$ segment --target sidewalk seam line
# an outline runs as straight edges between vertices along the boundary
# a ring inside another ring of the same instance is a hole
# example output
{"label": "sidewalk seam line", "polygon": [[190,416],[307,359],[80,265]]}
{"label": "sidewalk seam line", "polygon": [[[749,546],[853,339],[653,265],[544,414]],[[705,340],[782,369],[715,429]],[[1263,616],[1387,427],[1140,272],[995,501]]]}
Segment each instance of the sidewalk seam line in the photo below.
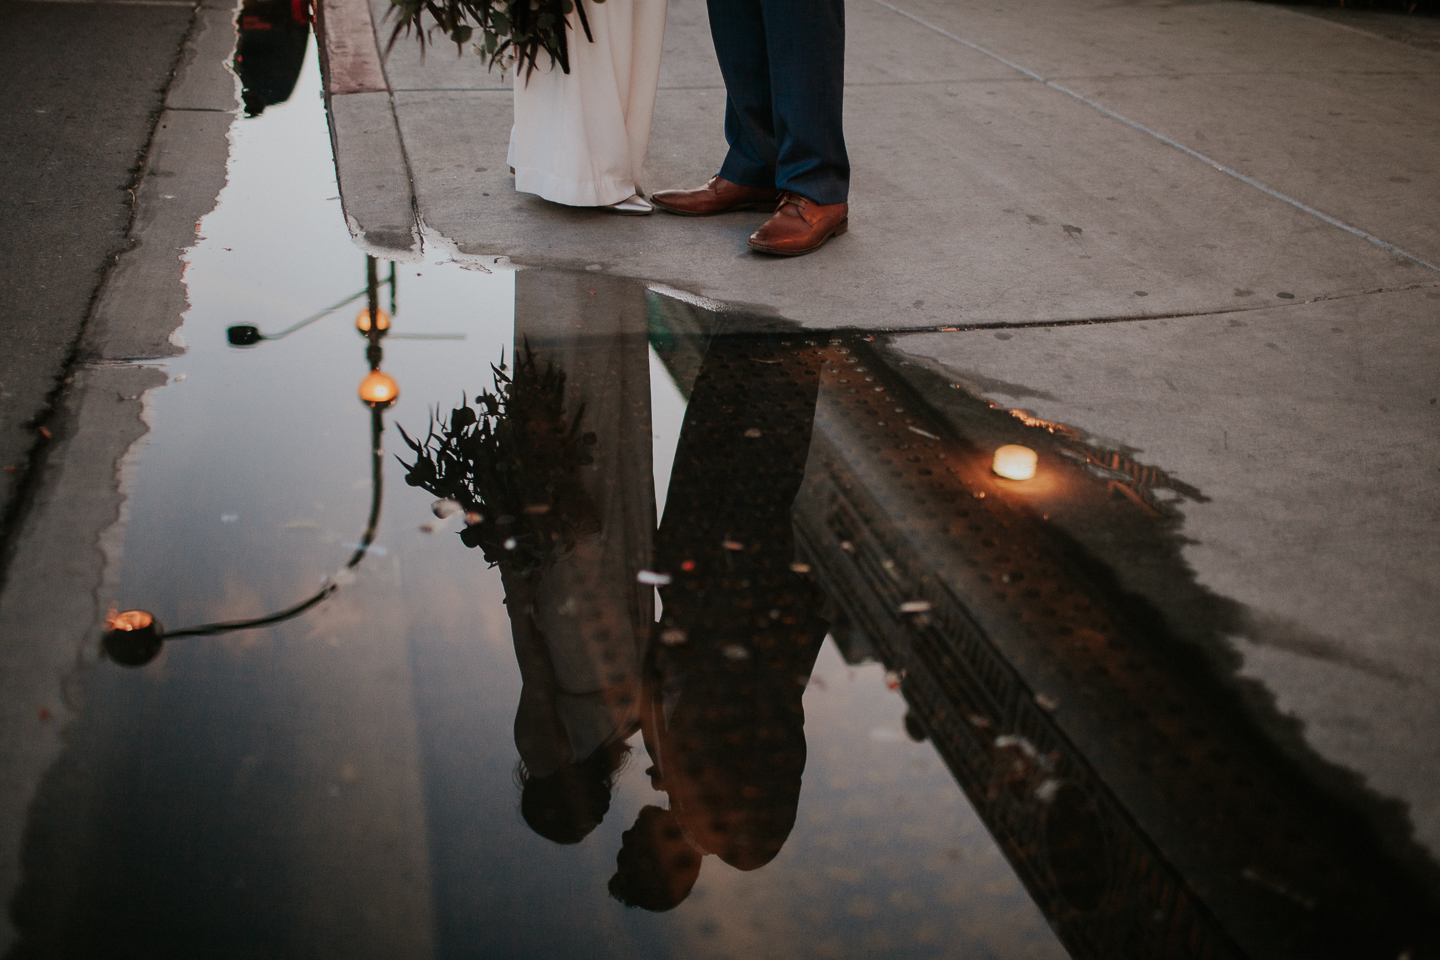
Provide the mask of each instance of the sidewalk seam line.
{"label": "sidewalk seam line", "polygon": [[1336,28],[1349,31],[1377,40],[1400,44],[1433,55],[1440,52],[1426,47],[1420,46],[1382,34],[1378,33],[1350,24],[1343,23],[1300,10],[1289,11],[1309,20],[1326,23]]}
{"label": "sidewalk seam line", "polygon": [[1182,311],[1131,316],[1108,316],[1053,320],[980,322],[899,328],[893,327],[873,328],[878,332],[898,334],[909,333],[972,332],[991,330],[1022,329],[1127,323],[1161,320],[1215,317],[1274,309],[1290,309],[1313,304],[1355,299],[1372,296],[1407,292],[1434,288],[1440,285],[1432,283],[1419,283],[1391,288],[1382,288],[1322,296],[1280,303],[1260,303],[1221,309]]}
{"label": "sidewalk seam line", "polygon": [[1062,93],[1123,124],[1210,166],[1217,170],[1299,210],[1440,275],[1440,266],[1431,263],[1359,228],[1346,223],[1298,200],[1288,196],[1173,139],[1155,131],[973,42],[958,36],[884,0],[873,0],[878,4],[924,27],[1011,68],[1055,91]]}

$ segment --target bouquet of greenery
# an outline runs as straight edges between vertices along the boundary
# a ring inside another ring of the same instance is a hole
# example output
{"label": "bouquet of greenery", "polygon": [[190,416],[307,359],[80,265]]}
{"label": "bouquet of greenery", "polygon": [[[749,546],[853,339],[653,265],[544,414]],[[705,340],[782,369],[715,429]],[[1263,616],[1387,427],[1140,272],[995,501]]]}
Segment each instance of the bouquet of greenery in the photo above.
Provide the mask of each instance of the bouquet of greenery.
{"label": "bouquet of greenery", "polygon": [[435,413],[423,442],[399,429],[416,460],[402,463],[407,469],[406,483],[453,502],[466,514],[466,525],[459,535],[466,547],[480,547],[487,560],[510,573],[526,576],[543,570],[574,547],[579,538],[599,530],[597,507],[580,482],[579,468],[594,462],[589,449],[598,442],[595,433],[582,431],[583,404],[568,421],[564,413],[565,372],[549,363],[542,369],[527,344],[512,376],[492,365],[496,392],[482,391],[472,405],[464,400],[444,421]]}
{"label": "bouquet of greenery", "polygon": [[[569,14],[575,11],[587,41],[594,42],[582,0],[391,0],[395,24],[387,49],[392,48],[401,34],[415,33],[424,50],[433,30],[438,30],[461,49],[479,33],[474,45],[477,53],[487,58],[489,68],[499,63],[506,69],[524,70],[526,78],[533,72],[542,49],[567,75],[570,71],[567,31]],[[427,13],[434,21],[433,28],[421,25],[421,16]]]}

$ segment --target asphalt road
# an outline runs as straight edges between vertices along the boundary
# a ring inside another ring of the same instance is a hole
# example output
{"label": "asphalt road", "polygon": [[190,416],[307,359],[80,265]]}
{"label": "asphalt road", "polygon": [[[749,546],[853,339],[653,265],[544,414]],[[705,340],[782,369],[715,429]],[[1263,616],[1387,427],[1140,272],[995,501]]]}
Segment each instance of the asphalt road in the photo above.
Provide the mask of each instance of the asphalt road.
{"label": "asphalt road", "polygon": [[47,425],[101,283],[118,254],[127,248],[137,177],[198,5],[180,0],[149,0],[145,3],[62,3],[8,0],[0,5],[0,143],[0,223],[0,303],[0,466],[0,583],[33,474],[52,430]]}

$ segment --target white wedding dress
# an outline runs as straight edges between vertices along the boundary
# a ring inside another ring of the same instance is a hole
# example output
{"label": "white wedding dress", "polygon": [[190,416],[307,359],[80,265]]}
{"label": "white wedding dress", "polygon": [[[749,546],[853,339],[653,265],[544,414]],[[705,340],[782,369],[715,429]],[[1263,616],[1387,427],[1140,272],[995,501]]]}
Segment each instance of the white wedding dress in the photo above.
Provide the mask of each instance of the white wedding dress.
{"label": "white wedding dress", "polygon": [[577,206],[604,206],[619,203],[639,192],[656,96],[668,0],[576,0],[583,3],[595,42],[588,42],[573,12],[568,42],[571,73],[566,75],[542,53],[528,81],[521,70],[514,79],[514,117],[509,150],[509,165],[514,169],[516,191],[536,194],[555,203]]}

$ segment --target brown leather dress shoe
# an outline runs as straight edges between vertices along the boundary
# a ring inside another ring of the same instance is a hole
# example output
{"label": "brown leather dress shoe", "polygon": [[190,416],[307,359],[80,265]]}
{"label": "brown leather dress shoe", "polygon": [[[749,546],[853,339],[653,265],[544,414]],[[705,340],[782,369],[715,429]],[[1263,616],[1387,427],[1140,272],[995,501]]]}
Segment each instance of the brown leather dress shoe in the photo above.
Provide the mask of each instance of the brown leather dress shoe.
{"label": "brown leather dress shoe", "polygon": [[817,249],[832,237],[845,233],[848,228],[848,203],[821,205],[792,192],[786,192],[781,198],[775,213],[748,239],[749,246],[758,252],[786,256],[801,255]]}
{"label": "brown leather dress shoe", "polygon": [[654,194],[649,198],[654,205],[669,212],[689,216],[705,216],[734,211],[769,208],[781,197],[779,189],[748,187],[714,176],[701,188],[686,190],[666,190]]}

